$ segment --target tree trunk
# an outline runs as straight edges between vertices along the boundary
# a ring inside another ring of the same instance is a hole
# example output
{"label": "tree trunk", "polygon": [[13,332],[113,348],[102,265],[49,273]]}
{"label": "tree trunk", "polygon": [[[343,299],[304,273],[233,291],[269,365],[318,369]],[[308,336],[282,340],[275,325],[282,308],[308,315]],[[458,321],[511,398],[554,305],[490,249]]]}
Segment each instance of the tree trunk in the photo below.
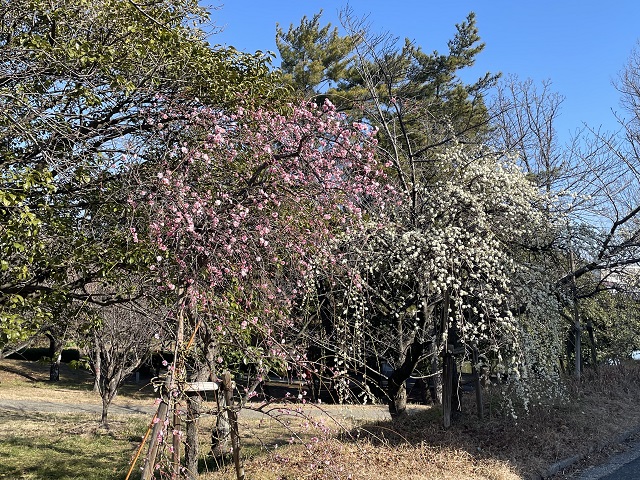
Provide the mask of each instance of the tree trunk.
{"label": "tree trunk", "polygon": [[389,381],[388,391],[389,399],[389,411],[392,417],[398,417],[406,415],[407,396],[406,387],[406,380],[393,379],[393,374]]}
{"label": "tree trunk", "polygon": [[244,468],[240,456],[240,442],[237,416],[237,412],[233,407],[233,396],[234,384],[231,379],[230,371],[226,371],[223,376],[223,381],[224,393],[226,398],[226,402],[229,408],[228,412],[229,420],[230,420],[232,452],[236,473],[237,480],[245,480]]}
{"label": "tree trunk", "polygon": [[201,410],[202,398],[198,395],[191,395],[188,399],[187,405],[185,457],[185,465],[187,478],[191,480],[198,478],[198,459],[199,453],[198,430],[198,420]]}
{"label": "tree trunk", "polygon": [[[185,464],[188,479],[198,479],[198,463],[200,448],[198,437],[198,428],[202,405],[202,397],[198,394],[188,396],[187,405],[187,410],[185,432]],[[200,364],[196,371],[190,376],[190,380],[194,382],[200,382],[208,380],[210,377],[209,368]]]}
{"label": "tree trunk", "polygon": [[429,349],[429,353],[431,357],[431,366],[430,389],[430,393],[432,400],[435,405],[441,405],[443,392],[441,371],[439,359],[438,348],[436,342],[432,342]]}
{"label": "tree trunk", "polygon": [[216,427],[213,429],[211,439],[211,452],[213,456],[217,458],[222,457],[230,453],[231,449],[230,441],[231,437],[231,428],[229,416],[227,408],[227,400],[223,389],[216,390],[217,414]]}
{"label": "tree trunk", "polygon": [[108,411],[110,404],[115,396],[116,396],[118,383],[117,379],[106,380],[105,378],[102,385],[103,391],[101,392],[102,400],[102,408],[101,423],[105,428],[109,429],[108,420]]}
{"label": "tree trunk", "polygon": [[50,333],[46,334],[50,342],[48,355],[51,360],[50,369],[50,381],[59,381],[60,377],[59,375],[61,358],[62,349],[64,342]]}
{"label": "tree trunk", "polygon": [[472,354],[472,371],[474,378],[474,386],[476,398],[477,415],[479,419],[482,419],[484,415],[484,409],[482,389],[482,384],[480,376],[480,370],[478,369],[479,357],[479,353],[477,347],[474,347]]}
{"label": "tree trunk", "polygon": [[581,339],[582,329],[579,320],[576,320],[574,327],[574,334],[575,338],[574,342],[574,377],[580,381],[582,367],[581,362],[582,357],[581,350]]}
{"label": "tree trunk", "polygon": [[387,390],[389,411],[392,417],[403,416],[406,412],[406,402],[407,398],[406,387],[406,380],[411,376],[425,349],[428,344],[416,341],[413,341],[408,348],[402,365],[394,371],[388,380]]}
{"label": "tree trunk", "polygon": [[103,396],[102,401],[101,425],[108,429],[108,407],[109,409],[110,400],[106,397],[108,396]]}
{"label": "tree trunk", "polygon": [[95,377],[94,380],[93,391],[99,393],[100,391],[100,380],[102,373],[101,371],[102,367],[102,363],[101,358],[100,351],[99,347],[95,346],[94,349],[95,350],[93,355],[94,359],[93,364],[93,368]]}
{"label": "tree trunk", "polygon": [[58,355],[56,359],[51,363],[50,368],[50,376],[49,380],[52,381],[56,381],[56,382],[60,380],[60,369],[61,355]]}

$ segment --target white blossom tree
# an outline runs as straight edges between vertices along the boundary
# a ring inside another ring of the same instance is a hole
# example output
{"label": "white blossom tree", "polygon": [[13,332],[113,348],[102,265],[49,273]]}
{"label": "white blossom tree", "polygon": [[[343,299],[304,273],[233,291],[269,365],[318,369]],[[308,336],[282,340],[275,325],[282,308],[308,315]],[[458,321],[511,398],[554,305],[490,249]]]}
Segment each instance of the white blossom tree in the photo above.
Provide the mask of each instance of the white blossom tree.
{"label": "white blossom tree", "polygon": [[[416,210],[409,198],[401,196],[393,210],[381,216],[366,234],[346,235],[342,249],[351,251],[350,263],[351,273],[342,290],[336,289],[324,299],[333,304],[333,341],[336,345],[336,366],[345,373],[346,364],[365,363],[367,356],[375,355],[389,363],[394,370],[388,380],[389,407],[392,414],[402,414],[406,405],[405,382],[423,360],[435,361],[450,344],[456,347],[478,347],[511,380],[527,378],[534,363],[539,375],[553,376],[559,347],[558,317],[544,308],[555,301],[537,264],[529,262],[528,249],[539,244],[547,226],[547,219],[540,208],[544,203],[537,189],[513,162],[484,147],[470,148],[455,143],[433,158],[432,165],[440,174],[430,179],[425,178],[416,189],[419,194]],[[549,342],[542,342],[538,337],[542,332]],[[530,304],[537,306],[526,310],[520,306]]]}
{"label": "white blossom tree", "polygon": [[[457,33],[448,44],[449,53],[428,55],[409,43],[399,48],[389,35],[371,35],[368,26],[346,11],[341,19],[353,46],[348,79],[329,92],[348,104],[350,115],[378,128],[377,155],[385,164],[398,197],[384,212],[370,211],[371,227],[366,234],[345,235],[339,248],[350,253],[347,276],[338,271],[318,281],[318,307],[323,326],[320,341],[334,357],[333,374],[348,377],[356,370],[367,376],[381,377],[380,359],[393,367],[386,394],[392,415],[404,413],[406,401],[405,382],[421,362],[438,387],[441,355],[452,345],[457,349],[476,343],[494,358],[505,358],[500,366],[522,374],[528,361],[522,352],[528,340],[524,335],[526,318],[518,316],[530,297],[547,297],[544,280],[529,264],[529,249],[541,243],[550,220],[540,210],[550,204],[511,159],[482,146],[488,134],[489,116],[482,97],[497,77],[487,74],[470,85],[459,79],[458,71],[471,65],[482,48],[473,15],[457,26]],[[517,275],[527,280],[521,287]]]}

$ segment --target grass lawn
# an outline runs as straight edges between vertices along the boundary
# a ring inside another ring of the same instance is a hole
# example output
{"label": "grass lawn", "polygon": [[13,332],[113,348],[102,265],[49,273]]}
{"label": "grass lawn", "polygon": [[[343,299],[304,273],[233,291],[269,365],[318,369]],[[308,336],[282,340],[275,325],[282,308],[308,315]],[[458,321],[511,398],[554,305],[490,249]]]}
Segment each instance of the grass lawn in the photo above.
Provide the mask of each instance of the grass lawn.
{"label": "grass lawn", "polygon": [[147,420],[143,415],[138,418],[120,418],[112,420],[112,429],[108,432],[99,430],[95,419],[88,415],[39,413],[33,412],[9,412],[0,410],[0,478],[12,479],[75,480],[124,479],[132,450],[139,442]]}

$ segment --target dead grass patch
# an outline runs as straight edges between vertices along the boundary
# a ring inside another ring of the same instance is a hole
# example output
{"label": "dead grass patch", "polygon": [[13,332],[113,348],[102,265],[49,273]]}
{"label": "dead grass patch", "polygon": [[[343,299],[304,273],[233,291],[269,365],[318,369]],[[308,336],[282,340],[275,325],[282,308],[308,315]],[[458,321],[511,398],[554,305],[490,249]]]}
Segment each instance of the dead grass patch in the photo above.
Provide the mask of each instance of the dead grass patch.
{"label": "dead grass patch", "polygon": [[[100,405],[102,401],[100,396],[93,389],[93,376],[87,370],[70,368],[67,364],[60,364],[60,381],[52,383],[49,379],[49,363],[4,359],[0,363],[0,400],[40,400],[55,403],[66,403]],[[113,404],[119,404],[119,398],[126,398],[127,406],[148,406],[153,404],[154,393],[152,386],[146,382],[137,384],[129,382],[122,386]]]}
{"label": "dead grass patch", "polygon": [[[246,464],[247,478],[266,480],[305,479],[319,479],[387,480],[391,478],[449,480],[467,480],[471,478],[479,480],[515,480],[521,478],[511,466],[504,462],[492,460],[479,459],[462,450],[433,447],[425,444],[417,445],[377,445],[361,439],[357,444],[340,442],[332,438],[317,443],[310,447],[297,445],[275,450]],[[205,474],[203,478],[208,480],[219,479],[230,480],[235,478],[235,472],[228,466],[218,472]]]}
{"label": "dead grass patch", "polygon": [[[559,474],[557,478],[565,478],[578,468],[585,468],[589,463],[605,461],[607,455],[620,449],[611,446],[620,435],[640,425],[640,367],[637,362],[603,367],[599,376],[587,371],[580,383],[568,379],[569,402],[531,408],[528,413],[518,412],[517,420],[493,406],[491,416],[482,420],[476,419],[473,395],[464,396],[463,414],[448,431],[441,426],[441,412],[439,408],[426,408],[401,421],[360,421],[350,430],[316,443],[310,449],[308,438],[303,436],[292,445],[285,442],[287,433],[277,428],[265,436],[273,427],[269,424],[244,426],[244,444],[249,450],[246,466],[247,477],[261,480],[311,478],[317,479],[346,478],[369,480],[395,478],[420,479],[493,479],[498,480],[539,478],[555,462],[576,455],[585,455],[584,461]],[[231,467],[226,466],[218,471],[206,473],[203,479],[233,479],[235,474]],[[263,452],[255,455],[255,439],[250,438],[253,433],[264,438]],[[491,392],[487,392],[487,402],[492,402]]]}

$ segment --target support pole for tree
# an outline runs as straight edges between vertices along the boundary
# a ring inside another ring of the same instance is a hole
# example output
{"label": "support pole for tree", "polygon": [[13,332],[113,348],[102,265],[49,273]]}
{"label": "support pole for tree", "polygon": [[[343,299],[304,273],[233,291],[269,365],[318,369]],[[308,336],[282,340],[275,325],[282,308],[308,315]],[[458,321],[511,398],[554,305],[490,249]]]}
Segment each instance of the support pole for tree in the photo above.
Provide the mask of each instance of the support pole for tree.
{"label": "support pole for tree", "polygon": [[443,396],[442,400],[443,412],[443,424],[445,428],[449,428],[451,424],[452,403],[453,389],[454,358],[452,353],[453,347],[452,345],[447,345],[444,352],[443,359]]}
{"label": "support pole for tree", "polygon": [[592,320],[588,319],[586,327],[588,332],[590,345],[592,367],[596,373],[598,373],[597,354],[596,343],[593,326]]}
{"label": "support pole for tree", "polygon": [[483,402],[482,387],[480,379],[480,373],[477,367],[479,360],[479,354],[478,349],[475,345],[472,350],[472,372],[474,379],[474,384],[476,397],[477,413],[479,419],[483,419]]}
{"label": "support pole for tree", "polygon": [[[148,452],[143,469],[141,480],[151,480],[155,469],[156,459],[166,421],[169,416],[169,404],[171,396],[176,388],[176,380],[175,375],[182,367],[180,356],[184,339],[184,315],[182,302],[179,302],[179,309],[177,317],[176,344],[174,354],[174,361],[172,367],[168,371],[162,394],[162,399],[157,411],[151,436]],[[175,449],[176,441],[175,433],[173,438],[174,452],[174,473],[176,467],[179,474],[180,459],[179,455],[180,449],[179,436],[178,438],[177,449]],[[174,407],[174,424],[176,413]]]}
{"label": "support pole for tree", "polygon": [[[172,473],[172,480],[178,479],[180,475],[181,459],[180,455],[181,445],[181,423],[180,414],[177,402],[173,402],[173,422],[172,445],[173,450],[172,455],[172,462],[173,466]],[[174,356],[174,364],[175,374],[179,376],[184,369],[181,354],[184,341],[184,305],[180,300],[177,318],[176,345]],[[180,295],[183,296],[183,289],[180,289]],[[176,385],[174,381],[172,387]],[[169,391],[172,393],[173,387]]]}
{"label": "support pole for tree", "polygon": [[234,385],[231,379],[231,375],[229,371],[225,371],[223,375],[223,384],[230,424],[230,429],[232,448],[232,453],[236,470],[237,480],[245,480],[244,468],[241,462],[240,453],[240,447],[237,412],[233,407],[233,395]]}
{"label": "support pole for tree", "polygon": [[172,458],[173,467],[172,476],[172,480],[177,480],[180,476],[181,459],[180,455],[181,445],[181,421],[179,409],[179,404],[175,403],[173,411],[173,428],[172,449],[173,447]]}
{"label": "support pole for tree", "polygon": [[[148,480],[152,479],[159,445],[159,441],[166,418],[167,418],[169,405],[166,398],[164,398],[164,391],[163,393],[163,397],[155,415],[153,428],[151,433],[151,437],[148,452],[143,469],[141,480]],[[169,378],[172,376],[170,371],[164,384],[167,386],[173,381]]]}
{"label": "support pole for tree", "polygon": [[572,272],[572,286],[573,308],[574,332],[574,354],[575,358],[574,367],[574,377],[579,380],[581,377],[581,336],[582,330],[579,317],[577,301],[577,290],[576,279],[574,274],[575,268],[574,256],[573,251],[570,251],[570,269]]}

